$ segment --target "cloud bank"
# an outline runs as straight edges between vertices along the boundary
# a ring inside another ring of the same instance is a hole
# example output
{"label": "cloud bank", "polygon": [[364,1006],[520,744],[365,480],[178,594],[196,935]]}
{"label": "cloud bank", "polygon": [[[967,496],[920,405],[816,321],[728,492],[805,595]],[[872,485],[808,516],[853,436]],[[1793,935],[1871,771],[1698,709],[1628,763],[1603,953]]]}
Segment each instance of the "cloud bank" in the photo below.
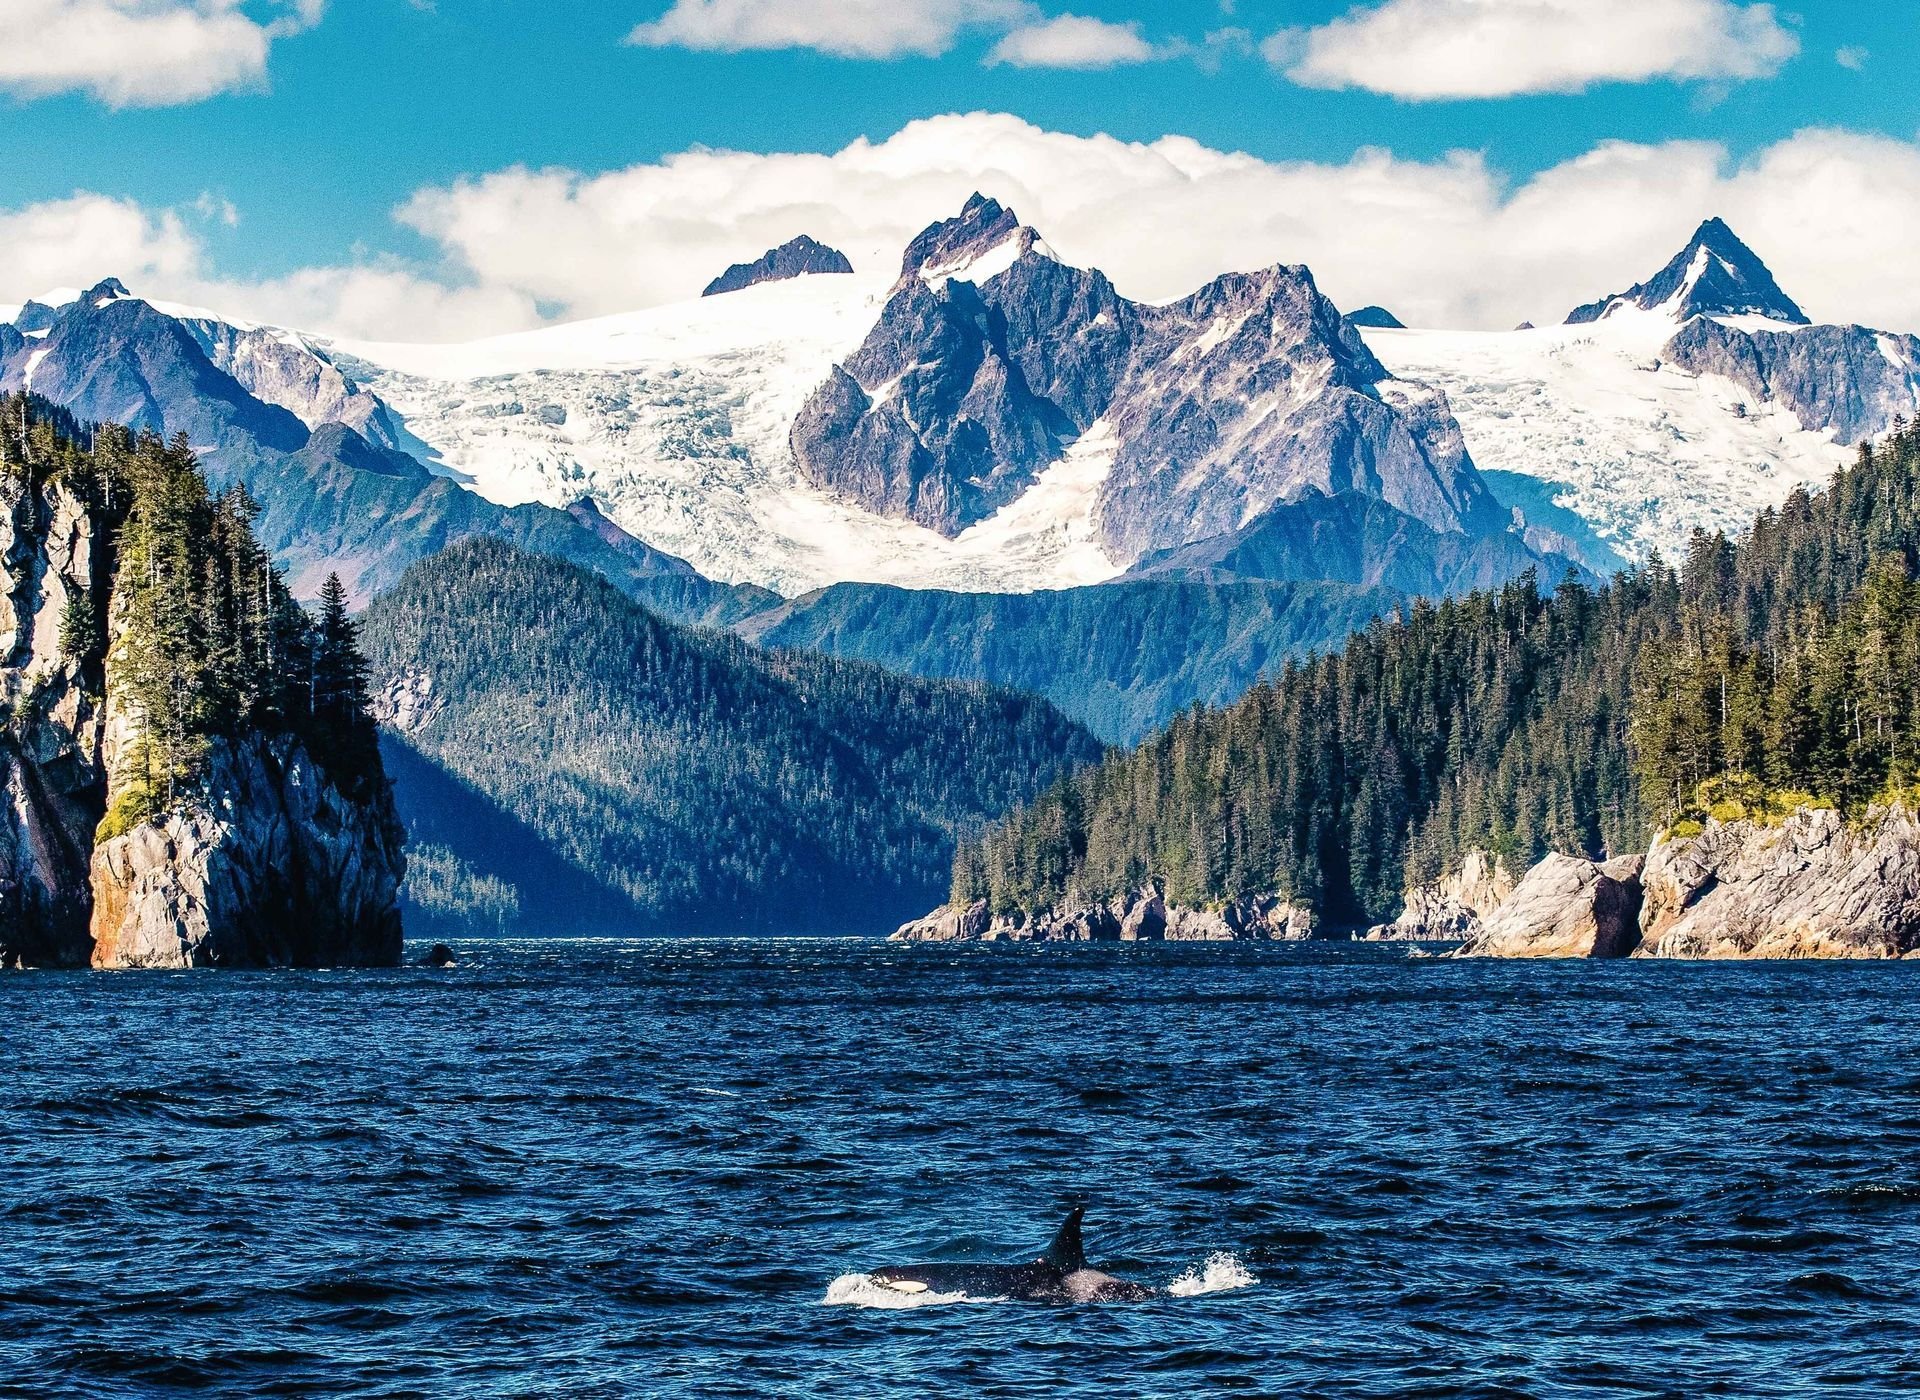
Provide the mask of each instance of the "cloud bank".
{"label": "cloud bank", "polygon": [[273,0],[249,6],[245,0],[5,0],[0,5],[0,89],[30,99],[78,91],[114,107],[164,106],[195,102],[218,93],[263,85],[272,42],[314,26],[321,18],[325,0]]}
{"label": "cloud bank", "polygon": [[208,249],[218,218],[192,209],[154,211],[93,194],[0,214],[0,301],[117,273],[138,291],[278,323],[367,338],[451,339],[692,298],[716,272],[805,232],[844,249],[862,268],[892,270],[907,239],[981,189],[1009,203],[1070,261],[1103,268],[1129,296],[1173,299],[1226,270],[1305,262],[1339,305],[1383,304],[1410,324],[1505,329],[1525,318],[1542,323],[1655,272],[1708,214],[1724,215],[1814,317],[1920,331],[1920,283],[1908,275],[1907,231],[1920,222],[1920,144],[1833,129],[1807,130],[1739,162],[1713,142],[1611,143],[1519,182],[1470,152],[1422,162],[1364,149],[1342,163],[1269,161],[1172,136],[1149,144],[1048,132],[1011,116],[973,113],[917,121],[884,141],[858,141],[833,154],[770,154],[698,150],[603,174],[512,168],[418,192],[396,215],[436,249],[432,260],[307,269],[270,282],[222,278]]}
{"label": "cloud bank", "polygon": [[1403,0],[1386,0],[1316,28],[1278,33],[1265,46],[1266,57],[1297,83],[1320,88],[1357,88],[1411,100],[1508,97],[1525,94],[1578,92],[1602,82],[1642,82],[1661,78],[1738,80],[1771,76],[1800,51],[1799,39],[1779,22],[1772,4],[1739,4],[1729,0]]}

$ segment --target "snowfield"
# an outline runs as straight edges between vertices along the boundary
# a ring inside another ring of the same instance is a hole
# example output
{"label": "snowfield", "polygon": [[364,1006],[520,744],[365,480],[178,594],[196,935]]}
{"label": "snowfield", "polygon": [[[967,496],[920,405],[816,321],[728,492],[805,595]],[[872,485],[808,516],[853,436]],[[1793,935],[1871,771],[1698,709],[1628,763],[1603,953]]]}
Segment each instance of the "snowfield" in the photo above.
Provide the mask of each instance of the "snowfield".
{"label": "snowfield", "polygon": [[340,365],[404,416],[406,429],[431,450],[430,464],[502,505],[538,501],[562,507],[589,495],[624,530],[721,581],[759,584],[792,595],[844,580],[982,591],[1028,591],[1100,582],[1121,571],[1094,543],[1090,511],[1112,453],[1105,435],[1091,432],[1014,504],[952,541],[912,523],[881,518],[811,487],[794,470],[788,432],[804,401],[870,332],[893,282],[870,275],[816,275],[649,310],[452,346],[335,342],[328,348]]}
{"label": "snowfield", "polygon": [[[1639,560],[1655,547],[1674,560],[1694,526],[1738,532],[1761,506],[1780,503],[1796,485],[1819,486],[1855,454],[1823,433],[1807,432],[1789,410],[1756,400],[1733,382],[1716,376],[1697,377],[1661,363],[1660,353],[1679,325],[1667,311],[1619,307],[1594,324],[1501,333],[1362,329],[1366,344],[1395,375],[1433,384],[1446,391],[1477,467],[1520,473],[1562,485],[1555,503],[1577,512],[1623,555]],[[1793,328],[1756,317],[1725,318],[1743,329]]]}

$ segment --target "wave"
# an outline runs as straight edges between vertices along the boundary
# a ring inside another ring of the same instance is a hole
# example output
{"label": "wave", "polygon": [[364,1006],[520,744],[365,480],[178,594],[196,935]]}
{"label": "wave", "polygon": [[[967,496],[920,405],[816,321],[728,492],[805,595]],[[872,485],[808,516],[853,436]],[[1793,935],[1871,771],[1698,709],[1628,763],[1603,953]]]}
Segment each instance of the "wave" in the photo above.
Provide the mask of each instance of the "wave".
{"label": "wave", "polygon": [[1203,1264],[1192,1267],[1173,1280],[1168,1287],[1168,1293],[1176,1297],[1192,1297],[1237,1290],[1257,1284],[1258,1279],[1234,1253],[1218,1250],[1210,1255]]}
{"label": "wave", "polygon": [[848,1274],[832,1280],[821,1303],[827,1306],[847,1306],[884,1309],[906,1309],[969,1302],[997,1302],[1006,1300],[999,1298],[974,1298],[964,1293],[907,1292],[879,1283],[870,1274]]}

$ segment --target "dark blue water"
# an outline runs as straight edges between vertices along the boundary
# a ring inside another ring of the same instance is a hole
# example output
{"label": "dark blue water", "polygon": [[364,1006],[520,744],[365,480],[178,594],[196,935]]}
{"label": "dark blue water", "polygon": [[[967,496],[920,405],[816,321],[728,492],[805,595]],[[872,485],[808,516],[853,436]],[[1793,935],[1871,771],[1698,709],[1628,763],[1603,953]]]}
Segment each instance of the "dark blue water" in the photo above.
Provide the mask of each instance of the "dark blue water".
{"label": "dark blue water", "polygon": [[[470,965],[452,973],[17,975],[0,980],[0,1389],[22,1395],[264,1394],[486,1396],[1876,1395],[1920,1386],[1920,966],[1494,965],[1407,959],[1399,949],[885,947],[865,943],[466,944]],[[1079,1309],[966,1303],[901,1310],[822,1305],[835,1279],[888,1261],[1032,1255],[1072,1196],[1086,1195],[1094,1261],[1138,1280],[1258,1277],[1227,1292]]]}

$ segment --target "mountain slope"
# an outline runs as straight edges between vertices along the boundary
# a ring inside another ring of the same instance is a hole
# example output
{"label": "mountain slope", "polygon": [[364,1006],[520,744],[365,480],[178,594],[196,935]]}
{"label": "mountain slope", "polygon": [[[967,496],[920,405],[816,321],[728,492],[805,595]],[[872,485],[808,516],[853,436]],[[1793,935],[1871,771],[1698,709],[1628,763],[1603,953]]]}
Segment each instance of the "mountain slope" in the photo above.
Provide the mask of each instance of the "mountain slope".
{"label": "mountain slope", "polygon": [[1702,224],[1688,244],[1656,276],[1624,293],[1577,308],[1566,320],[1569,325],[1589,324],[1627,308],[1664,313],[1682,323],[1697,316],[1757,316],[1796,325],[1810,325],[1809,318],[1783,290],[1758,256],[1720,218],[1710,218]]}
{"label": "mountain slope", "polygon": [[1113,743],[1135,743],[1193,704],[1224,705],[1292,658],[1323,647],[1404,601],[1391,589],[1323,583],[1170,577],[1120,581],[1081,589],[1017,594],[969,594],[842,584],[795,600],[743,624],[742,633],[768,646],[797,648],[880,665],[916,675],[988,682],[1033,691]]}
{"label": "mountain slope", "polygon": [[[245,485],[262,509],[255,528],[298,594],[312,596],[328,573],[339,572],[359,598],[395,582],[407,564],[467,535],[492,535],[585,563],[679,619],[724,625],[778,600],[763,590],[734,588],[703,579],[687,564],[637,541],[587,506],[576,513],[540,505],[502,507],[425,468],[417,459],[323,415],[335,411],[383,437],[405,437],[385,406],[305,341],[285,334],[229,325],[180,308],[161,310],[110,279],[58,306],[29,306],[32,335],[0,329],[0,387],[25,386],[84,421],[119,422],[166,437],[185,433],[215,488]],[[263,400],[211,356],[320,421],[310,430],[294,410]]]}
{"label": "mountain slope", "polygon": [[909,680],[864,665],[759,649],[733,638],[672,627],[588,571],[488,540],[469,540],[415,567],[365,614],[363,634],[390,739],[408,748],[394,765],[401,815],[468,890],[511,888],[495,904],[518,906],[524,926],[546,932],[786,933],[882,931],[927,902],[947,880],[955,839],[1024,799],[1060,773],[1100,756],[1098,741],[1040,700],[977,686]]}

